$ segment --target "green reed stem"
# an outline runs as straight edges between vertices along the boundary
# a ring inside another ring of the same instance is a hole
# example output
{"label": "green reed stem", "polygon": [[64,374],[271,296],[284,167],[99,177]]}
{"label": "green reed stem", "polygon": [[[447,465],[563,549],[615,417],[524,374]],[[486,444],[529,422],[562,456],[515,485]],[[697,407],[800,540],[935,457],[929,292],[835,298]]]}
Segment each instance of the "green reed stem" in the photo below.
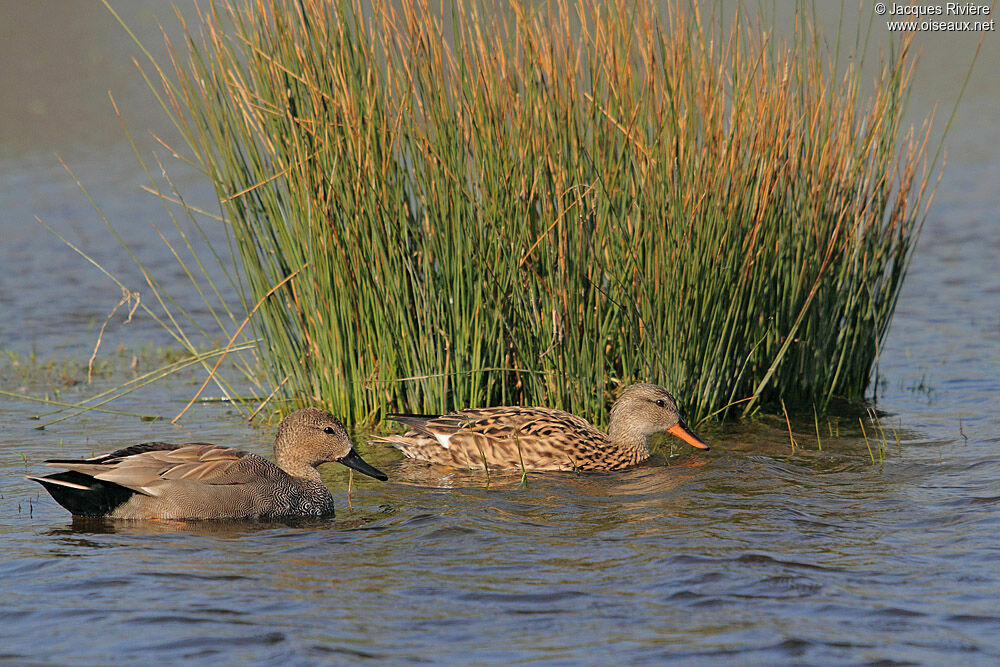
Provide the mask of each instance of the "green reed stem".
{"label": "green reed stem", "polygon": [[744,415],[792,395],[822,411],[834,395],[860,401],[869,383],[934,185],[927,153],[928,129],[903,128],[902,119],[914,64],[906,39],[875,68],[875,84],[864,93],[861,66],[865,41],[858,30],[855,59],[836,61],[842,31],[830,47],[807,4],[798,5],[794,38],[783,41],[761,17],[738,7],[729,20],[686,0],[671,0],[660,11],[641,3],[623,15],[610,2],[553,0],[542,6],[487,2],[483,12],[456,1],[433,6],[418,0],[314,3],[289,0],[219,0],[185,34],[183,49],[169,45],[170,67],[156,65],[160,103],[187,141],[188,159],[212,179],[225,212],[244,306],[254,303],[298,267],[309,266],[262,305],[252,318],[266,381],[295,403],[322,403],[352,423],[373,422],[384,409],[419,413],[498,403],[535,403],[562,407],[603,421],[616,390],[633,381],[655,381],[673,388],[691,422],[740,407]]}

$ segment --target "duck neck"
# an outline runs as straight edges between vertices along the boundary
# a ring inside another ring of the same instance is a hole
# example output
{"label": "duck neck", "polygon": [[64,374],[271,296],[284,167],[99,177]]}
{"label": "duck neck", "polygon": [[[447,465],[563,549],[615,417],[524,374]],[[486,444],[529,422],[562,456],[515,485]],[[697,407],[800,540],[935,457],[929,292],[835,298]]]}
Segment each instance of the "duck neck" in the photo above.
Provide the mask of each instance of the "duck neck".
{"label": "duck neck", "polygon": [[321,476],[315,465],[299,456],[289,453],[279,440],[275,442],[274,452],[276,464],[284,471],[293,477],[310,481],[321,482]]}
{"label": "duck neck", "polygon": [[322,483],[321,475],[317,468],[306,464],[291,466],[279,466],[286,472],[293,477],[306,480],[312,482]]}
{"label": "duck neck", "polygon": [[648,443],[648,436],[644,434],[634,427],[625,424],[618,420],[612,419],[609,428],[608,435],[613,444],[618,447],[626,450],[633,451],[637,454],[637,460],[642,460],[649,457],[650,453]]}

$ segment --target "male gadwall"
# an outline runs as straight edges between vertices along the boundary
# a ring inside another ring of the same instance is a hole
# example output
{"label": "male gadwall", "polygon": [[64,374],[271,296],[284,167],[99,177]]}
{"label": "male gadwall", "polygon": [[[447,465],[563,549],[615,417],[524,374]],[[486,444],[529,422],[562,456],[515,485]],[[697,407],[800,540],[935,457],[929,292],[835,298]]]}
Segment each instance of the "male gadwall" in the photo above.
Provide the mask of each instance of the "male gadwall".
{"label": "male gadwall", "polygon": [[80,460],[50,460],[45,463],[63,468],[67,471],[30,479],[43,485],[56,501],[77,516],[102,517],[113,519],[229,519],[333,516],[333,497],[322,481],[317,466],[335,461],[382,481],[388,476],[366,463],[356,452],[342,423],[330,413],[313,407],[295,411],[280,423],[274,445],[275,464],[258,455],[233,448],[203,443],[172,444],[153,442],[131,446],[102,456]]}
{"label": "male gadwall", "polygon": [[391,415],[388,417],[411,428],[405,435],[387,435],[372,441],[397,447],[405,456],[433,463],[470,468],[492,467],[531,470],[617,470],[637,464],[650,456],[648,437],[658,433],[671,433],[697,448],[707,450],[709,446],[690,432],[682,421],[674,398],[665,388],[651,384],[635,384],[624,389],[612,407],[608,434],[603,433],[581,417],[559,410],[536,407],[501,407],[461,410],[439,416]]}

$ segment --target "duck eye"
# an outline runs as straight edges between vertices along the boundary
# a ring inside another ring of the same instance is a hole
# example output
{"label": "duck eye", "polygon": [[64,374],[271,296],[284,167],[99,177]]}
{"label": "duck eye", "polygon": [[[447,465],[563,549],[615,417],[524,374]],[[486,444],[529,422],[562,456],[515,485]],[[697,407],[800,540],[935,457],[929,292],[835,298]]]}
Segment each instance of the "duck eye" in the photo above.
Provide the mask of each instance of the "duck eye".
{"label": "duck eye", "polygon": [[666,407],[666,403],[663,399],[659,399],[655,402],[657,406],[662,407]]}
{"label": "duck eye", "polygon": [[329,426],[328,426],[323,429],[323,433],[332,435],[335,432],[333,427]]}

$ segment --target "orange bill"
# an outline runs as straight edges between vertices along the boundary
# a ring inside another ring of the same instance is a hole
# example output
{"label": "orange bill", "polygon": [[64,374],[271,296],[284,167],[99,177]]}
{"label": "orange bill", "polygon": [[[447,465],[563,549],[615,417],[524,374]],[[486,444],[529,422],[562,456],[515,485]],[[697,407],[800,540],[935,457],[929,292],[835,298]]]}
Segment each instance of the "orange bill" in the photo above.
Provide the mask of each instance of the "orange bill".
{"label": "orange bill", "polygon": [[679,421],[676,425],[667,430],[669,433],[683,440],[696,448],[704,450],[708,450],[710,449],[709,445],[689,431],[683,421]]}

